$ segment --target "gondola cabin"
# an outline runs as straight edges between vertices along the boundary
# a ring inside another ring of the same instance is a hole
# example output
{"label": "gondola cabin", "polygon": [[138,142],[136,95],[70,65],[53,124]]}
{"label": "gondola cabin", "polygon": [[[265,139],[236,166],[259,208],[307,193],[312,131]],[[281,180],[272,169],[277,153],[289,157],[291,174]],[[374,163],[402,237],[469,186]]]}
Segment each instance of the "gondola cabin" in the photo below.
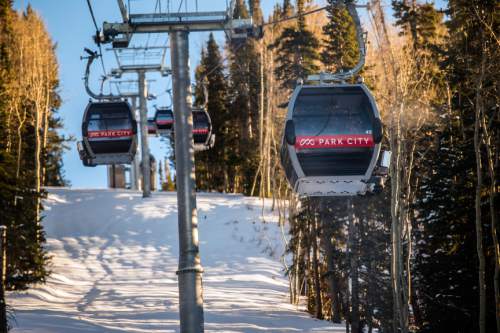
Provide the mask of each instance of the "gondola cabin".
{"label": "gondola cabin", "polygon": [[83,140],[78,145],[79,154],[85,166],[89,166],[115,164],[128,164],[132,162],[137,148],[137,124],[133,113],[129,104],[124,101],[113,101],[111,102],[90,102],[87,107],[84,113],[82,125],[82,134]]}
{"label": "gondola cabin", "polygon": [[193,124],[193,138],[195,151],[207,150],[213,147],[215,139],[215,135],[212,133],[212,125],[210,117],[207,111],[203,108],[192,108]]}
{"label": "gondola cabin", "polygon": [[316,85],[298,85],[289,102],[281,150],[281,161],[290,185],[299,196],[346,196],[361,195],[373,188],[373,174],[381,151],[382,127],[378,110],[373,97],[364,84],[322,84]]}
{"label": "gondola cabin", "polygon": [[154,118],[148,118],[147,123],[147,127],[148,135],[152,136],[156,136],[158,134],[157,130],[157,126]]}
{"label": "gondola cabin", "polygon": [[156,124],[158,134],[162,136],[169,136],[172,132],[174,124],[174,117],[173,112],[171,108],[164,107],[160,107],[156,109],[155,117],[154,120]]}

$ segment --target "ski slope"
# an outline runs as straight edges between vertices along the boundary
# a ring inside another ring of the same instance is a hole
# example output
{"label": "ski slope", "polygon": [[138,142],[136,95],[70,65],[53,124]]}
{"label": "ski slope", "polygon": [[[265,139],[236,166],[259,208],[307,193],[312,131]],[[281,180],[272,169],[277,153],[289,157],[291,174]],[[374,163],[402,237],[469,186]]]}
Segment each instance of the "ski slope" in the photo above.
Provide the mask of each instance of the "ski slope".
{"label": "ski slope", "polygon": [[[175,193],[155,193],[152,198],[142,199],[141,193],[128,191],[49,189],[49,196],[45,201],[44,224],[48,242],[47,248],[52,258],[52,274],[45,285],[35,286],[27,292],[9,294],[7,302],[15,311],[14,332],[60,333],[107,332],[179,332],[177,284],[176,274],[178,253],[176,197]],[[287,282],[279,259],[284,247],[276,216],[269,211],[269,201],[263,213],[261,200],[236,195],[198,194],[198,208],[201,258],[203,265],[205,332],[344,332],[344,326],[335,327],[330,322],[314,320],[306,313],[288,303]]]}

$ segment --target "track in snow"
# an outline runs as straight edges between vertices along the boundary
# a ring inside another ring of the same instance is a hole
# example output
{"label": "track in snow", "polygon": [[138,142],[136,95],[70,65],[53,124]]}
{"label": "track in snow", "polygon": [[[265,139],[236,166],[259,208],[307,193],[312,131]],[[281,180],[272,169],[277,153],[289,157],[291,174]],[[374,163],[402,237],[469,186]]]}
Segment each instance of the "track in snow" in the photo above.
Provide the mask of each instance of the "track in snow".
{"label": "track in snow", "polygon": [[[52,274],[45,285],[36,286],[25,293],[10,293],[7,301],[14,309],[17,322],[13,332],[62,333],[107,332],[177,332],[179,324],[176,269],[178,255],[176,193],[155,193],[152,198],[142,199],[140,192],[125,191],[49,189],[49,196],[45,203],[44,227],[47,234],[49,252],[53,257]],[[288,303],[287,280],[283,275],[279,257],[283,250],[283,244],[275,216],[267,210],[262,218],[261,200],[233,195],[211,194],[198,194],[198,208],[201,257],[205,272],[203,277],[204,291],[205,331],[213,332],[344,332],[344,326],[335,327],[329,322],[315,320]]]}

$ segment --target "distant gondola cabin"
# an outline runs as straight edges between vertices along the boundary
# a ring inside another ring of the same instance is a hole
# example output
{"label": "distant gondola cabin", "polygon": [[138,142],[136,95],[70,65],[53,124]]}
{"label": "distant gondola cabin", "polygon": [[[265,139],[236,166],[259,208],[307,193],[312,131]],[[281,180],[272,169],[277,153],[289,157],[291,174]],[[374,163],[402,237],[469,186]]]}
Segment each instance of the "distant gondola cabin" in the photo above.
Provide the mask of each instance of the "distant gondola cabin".
{"label": "distant gondola cabin", "polygon": [[137,145],[137,124],[129,104],[123,101],[114,101],[112,102],[93,102],[89,103],[84,113],[82,124],[82,135],[83,139],[79,147],[80,155],[85,164],[92,165],[118,164],[128,164],[132,161],[136,151]]}
{"label": "distant gondola cabin", "polygon": [[167,136],[170,135],[173,129],[174,123],[174,115],[172,109],[167,107],[158,107],[156,110],[154,121],[155,121],[158,133],[163,136]]}
{"label": "distant gondola cabin", "polygon": [[192,108],[193,122],[193,139],[196,152],[197,151],[205,150],[209,149],[213,147],[214,143],[215,136],[212,132],[212,126],[211,119],[208,113],[205,109],[201,108]]}

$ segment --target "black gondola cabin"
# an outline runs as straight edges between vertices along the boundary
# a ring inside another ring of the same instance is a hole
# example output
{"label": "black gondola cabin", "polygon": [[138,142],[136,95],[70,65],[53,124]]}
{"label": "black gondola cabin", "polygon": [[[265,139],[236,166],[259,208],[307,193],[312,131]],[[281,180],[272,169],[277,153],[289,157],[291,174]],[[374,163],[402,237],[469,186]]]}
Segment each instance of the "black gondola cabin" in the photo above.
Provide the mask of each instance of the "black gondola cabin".
{"label": "black gondola cabin", "polygon": [[172,132],[174,124],[174,116],[173,112],[171,108],[163,107],[158,107],[156,110],[155,116],[154,120],[156,124],[158,134],[162,135],[163,136],[169,136]]}
{"label": "black gondola cabin", "polygon": [[200,151],[209,149],[213,147],[215,139],[215,136],[212,132],[212,125],[210,117],[208,113],[205,109],[201,108],[192,108],[193,122],[193,138],[195,151]]}
{"label": "black gondola cabin", "polygon": [[293,189],[301,196],[349,196],[363,194],[370,190],[373,172],[380,154],[382,135],[382,127],[378,110],[373,97],[364,84],[321,84],[319,85],[299,85],[294,92],[289,103],[281,150],[281,160],[288,180]]}
{"label": "black gondola cabin", "polygon": [[157,126],[154,118],[148,118],[147,123],[147,127],[148,135],[155,136],[158,134],[157,130]]}
{"label": "black gondola cabin", "polygon": [[84,113],[82,125],[82,134],[83,140],[78,145],[79,154],[85,166],[89,166],[113,164],[128,164],[132,162],[137,148],[137,124],[133,113],[129,104],[124,101],[113,101],[111,102],[90,102],[87,107]]}

